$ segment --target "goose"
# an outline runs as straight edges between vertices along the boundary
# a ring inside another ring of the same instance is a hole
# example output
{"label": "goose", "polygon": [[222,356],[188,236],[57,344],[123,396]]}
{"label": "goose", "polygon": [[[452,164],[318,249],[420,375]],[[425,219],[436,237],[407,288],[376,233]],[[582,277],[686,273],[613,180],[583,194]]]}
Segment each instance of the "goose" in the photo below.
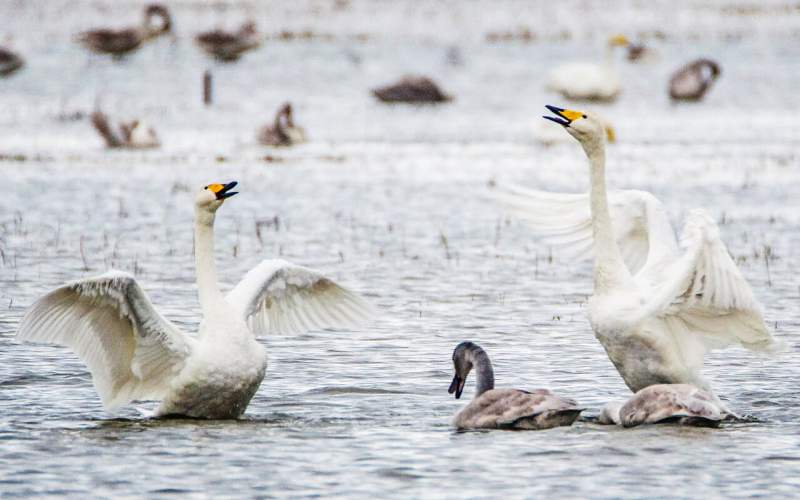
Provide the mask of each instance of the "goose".
{"label": "goose", "polygon": [[669,423],[674,422],[683,425],[710,427],[717,427],[723,421],[733,416],[716,399],[712,394],[689,384],[660,384],[649,386],[638,391],[624,403],[610,403],[603,408],[598,420],[600,424],[616,424],[627,428],[645,424]]}
{"label": "goose", "polygon": [[262,41],[259,36],[254,22],[247,22],[236,32],[230,32],[222,30],[214,30],[201,33],[195,37],[195,41],[201,49],[211,56],[221,61],[230,62],[238,60],[243,53],[258,47]]}
{"label": "goose", "polygon": [[679,244],[661,201],[647,191],[629,190],[606,192],[603,125],[589,113],[546,106],[555,116],[544,117],[559,124],[580,143],[589,160],[590,192],[585,194],[553,193],[509,186],[498,196],[551,243],[567,246],[575,260],[594,255],[594,290],[588,304],[589,319],[594,333],[628,387],[635,392],[651,385],[685,383],[712,392],[701,373],[704,355],[710,350],[738,344],[749,350],[770,353],[782,348],[766,328],[758,301],[728,252],[717,225],[707,212],[698,209],[689,213]]}
{"label": "goose", "polygon": [[[94,29],[82,33],[77,36],[77,41],[94,52],[107,54],[122,55],[129,53],[139,48],[143,42],[171,31],[172,24],[170,15],[166,7],[162,5],[153,4],[147,6],[144,11],[144,20],[142,26],[119,29],[105,28]],[[157,24],[152,23],[155,18],[159,19]]]}
{"label": "goose", "polygon": [[614,48],[619,47],[626,47],[629,43],[626,37],[619,34],[610,38],[607,45],[606,56],[604,63],[574,62],[562,64],[553,69],[550,73],[547,80],[547,89],[558,92],[567,99],[595,101],[614,101],[620,92],[620,79],[614,67]]}
{"label": "goose", "polygon": [[119,133],[114,131],[106,115],[99,111],[95,111],[90,115],[91,123],[97,131],[104,139],[108,148],[122,148],[137,149],[154,148],[160,146],[160,142],[154,130],[145,122],[141,120],[135,120],[128,122],[122,122],[119,126]]}
{"label": "goose", "polygon": [[448,391],[459,399],[463,391],[467,376],[474,367],[476,372],[476,390],[472,401],[457,413],[453,421],[454,426],[460,429],[519,429],[536,430],[547,429],[559,426],[570,426],[584,409],[579,407],[575,401],[558,396],[545,389],[538,389],[531,392],[517,389],[495,389],[493,368],[487,353],[478,345],[468,340],[457,345],[452,356],[455,374]]}
{"label": "goose", "polygon": [[291,103],[285,103],[277,110],[273,125],[266,125],[259,130],[257,137],[259,143],[268,146],[289,146],[298,144],[306,141],[306,138],[304,129],[295,125],[293,119],[293,109]]}
{"label": "goose", "polygon": [[21,56],[10,50],[2,47],[0,47],[0,76],[4,77],[9,76],[24,66],[24,62]]}
{"label": "goose", "polygon": [[434,81],[427,77],[421,76],[406,76],[396,83],[376,88],[372,90],[372,94],[382,102],[393,103],[401,102],[406,103],[435,103],[446,102],[452,100],[452,96],[445,94]]}
{"label": "goose", "polygon": [[214,254],[213,228],[216,212],[227,199],[235,195],[236,182],[209,184],[199,191],[194,202],[194,231],[197,284],[203,317],[196,336],[188,335],[159,313],[134,277],[126,272],[112,270],[98,276],[71,282],[46,294],[27,309],[16,335],[17,340],[54,343],[72,348],[88,366],[95,387],[106,409],[112,411],[134,400],[161,400],[153,415],[157,417],[174,415],[211,419],[235,419],[243,414],[265,375],[267,364],[266,351],[255,337],[273,333],[300,333],[314,328],[351,326],[370,317],[372,309],[364,300],[316,271],[281,260],[265,260],[245,275],[241,282],[224,296],[218,285]]}
{"label": "goose", "polygon": [[702,99],[719,76],[721,72],[719,65],[714,61],[707,59],[698,59],[680,68],[674,73],[669,82],[669,95],[674,100],[679,100],[694,101]]}

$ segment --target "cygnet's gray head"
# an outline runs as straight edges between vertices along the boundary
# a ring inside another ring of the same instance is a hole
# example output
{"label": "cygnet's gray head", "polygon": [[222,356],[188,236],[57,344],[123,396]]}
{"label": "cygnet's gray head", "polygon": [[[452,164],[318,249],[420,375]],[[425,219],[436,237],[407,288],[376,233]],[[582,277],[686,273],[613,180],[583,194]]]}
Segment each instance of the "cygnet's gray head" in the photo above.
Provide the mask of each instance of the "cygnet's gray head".
{"label": "cygnet's gray head", "polygon": [[468,341],[461,342],[454,350],[452,357],[455,373],[454,377],[447,392],[451,394],[455,393],[455,398],[459,399],[463,391],[467,376],[473,367],[472,351],[482,349],[472,342]]}

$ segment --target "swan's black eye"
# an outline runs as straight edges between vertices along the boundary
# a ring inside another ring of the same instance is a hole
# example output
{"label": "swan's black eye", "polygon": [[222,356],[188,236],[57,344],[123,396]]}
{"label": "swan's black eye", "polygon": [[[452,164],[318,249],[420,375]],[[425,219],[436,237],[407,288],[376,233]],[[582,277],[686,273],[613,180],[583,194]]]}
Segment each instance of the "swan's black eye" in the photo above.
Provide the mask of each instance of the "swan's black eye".
{"label": "swan's black eye", "polygon": [[585,114],[581,116],[583,117],[582,118],[586,119],[587,117]]}
{"label": "swan's black eye", "polygon": [[205,185],[204,190],[208,190],[208,186],[206,186]]}

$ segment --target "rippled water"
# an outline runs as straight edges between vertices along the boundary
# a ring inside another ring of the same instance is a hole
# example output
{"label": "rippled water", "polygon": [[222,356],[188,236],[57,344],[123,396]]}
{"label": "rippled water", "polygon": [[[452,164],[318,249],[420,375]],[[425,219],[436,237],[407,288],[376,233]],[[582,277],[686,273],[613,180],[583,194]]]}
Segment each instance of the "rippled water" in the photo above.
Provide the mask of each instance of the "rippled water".
{"label": "rippled water", "polygon": [[[139,20],[139,3],[0,2],[0,18],[16,20],[1,31],[28,60],[26,70],[0,83],[0,174],[4,180],[0,205],[0,495],[356,496],[407,497],[637,496],[796,495],[800,486],[800,439],[796,332],[800,329],[800,202],[797,197],[800,93],[800,11],[784,3],[693,2],[676,9],[671,2],[545,3],[499,2],[290,2],[260,5],[175,3],[176,38],[156,41],[120,63],[85,54],[68,37],[111,16],[117,25]],[[612,186],[649,189],[664,201],[677,223],[690,208],[704,206],[720,221],[724,238],[765,307],[766,319],[790,349],[773,360],[734,348],[709,355],[706,375],[732,407],[761,421],[708,430],[664,426],[623,430],[586,423],[544,432],[455,432],[448,422],[462,404],[448,396],[452,347],[466,338],[484,345],[495,363],[498,386],[549,387],[588,406],[587,416],[628,392],[587,326],[584,304],[591,289],[589,264],[561,260],[520,222],[506,217],[490,197],[492,180],[566,191],[585,190],[587,173],[581,150],[571,141],[546,149],[532,138],[543,104],[564,102],[541,88],[550,65],[570,58],[598,58],[605,35],[616,32],[652,34],[657,29],[664,38],[646,38],[661,56],[652,65],[620,65],[625,91],[617,103],[597,108],[616,126],[620,142],[609,148],[608,177]],[[16,344],[12,336],[24,311],[36,298],[64,281],[98,273],[112,266],[134,272],[163,314],[191,332],[200,320],[192,267],[192,193],[205,183],[238,179],[242,193],[219,210],[216,228],[218,267],[226,289],[261,259],[279,256],[320,269],[369,297],[381,311],[374,323],[359,331],[329,331],[263,339],[271,360],[267,376],[242,421],[145,420],[133,406],[114,416],[103,411],[84,366],[65,348]],[[272,40],[236,65],[209,63],[190,42],[192,32],[219,24],[233,26],[252,15],[265,33],[309,30],[320,36],[307,40]],[[98,104],[119,118],[144,117],[156,127],[165,147],[151,152],[106,152],[86,121],[72,116]],[[409,72],[429,72],[458,98],[446,107],[380,106],[366,90]],[[724,74],[703,104],[674,106],[666,99],[665,82],[672,69],[701,54],[721,62]],[[255,131],[283,100],[291,100],[312,141],[293,150],[272,150],[254,145]],[[200,76],[206,67],[214,71],[217,101],[210,109],[200,104]],[[536,41],[489,43],[487,33],[529,27]]]}

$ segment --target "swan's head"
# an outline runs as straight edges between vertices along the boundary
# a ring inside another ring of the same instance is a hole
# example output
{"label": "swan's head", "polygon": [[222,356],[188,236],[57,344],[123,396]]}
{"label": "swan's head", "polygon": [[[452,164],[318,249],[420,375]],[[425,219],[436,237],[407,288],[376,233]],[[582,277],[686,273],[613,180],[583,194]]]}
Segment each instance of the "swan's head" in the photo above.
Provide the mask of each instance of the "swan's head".
{"label": "swan's head", "polygon": [[543,118],[554,122],[564,127],[567,131],[571,135],[584,145],[594,144],[598,142],[602,143],[605,137],[609,142],[613,142],[615,137],[614,130],[602,120],[595,116],[588,113],[560,108],[546,104],[546,108],[557,116],[543,116]]}
{"label": "swan's head", "polygon": [[609,38],[608,43],[609,47],[626,47],[630,45],[629,41],[624,35],[618,34]]}
{"label": "swan's head", "polygon": [[474,343],[467,341],[460,343],[453,352],[452,359],[455,371],[454,377],[448,390],[448,394],[455,394],[455,398],[459,399],[463,391],[467,376],[473,367],[473,363],[471,353],[472,349],[477,347]]}
{"label": "swan's head", "polygon": [[221,206],[224,200],[236,194],[232,189],[238,184],[235,180],[226,184],[222,184],[216,183],[205,186],[197,195],[195,201],[196,207],[207,211],[214,212]]}

